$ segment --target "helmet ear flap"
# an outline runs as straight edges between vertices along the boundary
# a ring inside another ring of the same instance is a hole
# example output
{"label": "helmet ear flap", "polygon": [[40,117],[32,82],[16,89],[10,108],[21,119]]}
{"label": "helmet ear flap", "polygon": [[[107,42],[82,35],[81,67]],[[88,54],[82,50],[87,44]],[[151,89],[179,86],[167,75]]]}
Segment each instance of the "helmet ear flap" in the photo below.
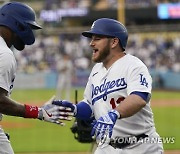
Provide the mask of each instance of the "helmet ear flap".
{"label": "helmet ear flap", "polygon": [[23,20],[16,17],[13,17],[9,16],[8,20],[11,19],[11,25],[13,22],[13,26],[9,25],[9,27],[6,23],[7,26],[15,32],[18,37],[19,35],[19,37],[25,45],[30,45],[34,43],[35,39],[33,32],[29,24],[24,22]]}
{"label": "helmet ear flap", "polygon": [[16,26],[18,31],[25,31],[25,26],[17,21],[16,22]]}

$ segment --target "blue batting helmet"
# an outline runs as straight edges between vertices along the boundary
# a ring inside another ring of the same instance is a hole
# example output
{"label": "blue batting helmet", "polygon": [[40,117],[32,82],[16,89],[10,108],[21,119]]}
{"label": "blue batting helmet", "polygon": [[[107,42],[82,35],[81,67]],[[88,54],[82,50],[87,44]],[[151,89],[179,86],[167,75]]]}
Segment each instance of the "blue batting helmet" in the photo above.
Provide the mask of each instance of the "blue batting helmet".
{"label": "blue batting helmet", "polygon": [[92,24],[90,31],[86,31],[82,32],[82,35],[86,37],[90,37],[91,38],[93,34],[107,36],[112,37],[116,37],[120,40],[120,44],[123,50],[125,51],[126,46],[127,44],[128,34],[127,30],[123,24],[116,20],[107,18],[101,18],[97,20]]}
{"label": "blue batting helmet", "polygon": [[11,2],[4,4],[0,9],[0,25],[6,26],[9,28],[20,37],[24,44],[29,45],[33,44],[35,42],[35,38],[32,29],[41,29],[41,26],[38,25],[35,20],[36,18],[34,10],[30,7],[26,5],[19,2]]}

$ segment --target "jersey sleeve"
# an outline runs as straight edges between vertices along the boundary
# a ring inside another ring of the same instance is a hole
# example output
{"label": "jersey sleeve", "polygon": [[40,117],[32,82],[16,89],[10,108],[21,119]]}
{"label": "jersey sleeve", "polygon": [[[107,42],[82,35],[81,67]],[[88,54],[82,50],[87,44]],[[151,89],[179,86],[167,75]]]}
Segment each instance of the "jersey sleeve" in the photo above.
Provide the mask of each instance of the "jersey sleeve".
{"label": "jersey sleeve", "polygon": [[0,87],[4,89],[10,93],[11,90],[13,86],[12,84],[14,81],[13,82],[15,75],[15,71],[16,67],[15,69],[16,65],[14,59],[14,58],[11,54],[7,53],[2,53],[0,56]]}
{"label": "jersey sleeve", "polygon": [[146,66],[144,65],[136,65],[138,66],[131,67],[128,72],[127,81],[127,91],[128,95],[133,92],[135,91],[151,93],[152,85],[152,79]]}
{"label": "jersey sleeve", "polygon": [[84,97],[83,101],[90,105],[91,108],[92,104],[92,102],[91,99],[92,101],[91,94],[92,96],[91,91],[91,83],[90,76],[89,78],[84,91]]}

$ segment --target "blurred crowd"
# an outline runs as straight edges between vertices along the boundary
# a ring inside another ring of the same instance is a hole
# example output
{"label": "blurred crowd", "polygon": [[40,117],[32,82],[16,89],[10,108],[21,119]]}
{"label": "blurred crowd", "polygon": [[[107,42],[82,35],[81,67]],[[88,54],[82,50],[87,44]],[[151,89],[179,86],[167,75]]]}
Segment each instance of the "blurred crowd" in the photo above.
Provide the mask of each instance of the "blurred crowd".
{"label": "blurred crowd", "polygon": [[138,57],[147,65],[149,69],[155,69],[161,71],[167,71],[180,72],[180,58],[178,55],[178,54],[180,50],[180,38],[178,34],[177,32],[177,34],[173,36],[165,34],[165,36],[162,35],[164,34],[159,34],[157,33],[153,35],[151,35],[151,33],[145,35],[145,37],[143,36],[139,37],[139,35],[130,35],[130,38],[128,44],[127,53],[129,53]]}
{"label": "blurred crowd", "polygon": [[[117,0],[46,0],[44,4],[44,9],[50,10],[48,9],[65,8],[85,8],[100,9],[104,9],[111,8],[109,9],[116,8],[117,8]],[[179,0],[147,0],[149,1],[141,0],[124,0],[125,4],[127,8],[133,8],[146,7],[155,6],[159,3],[170,3],[179,2]]]}
{"label": "blurred crowd", "polygon": [[[56,68],[58,61],[61,61],[64,54],[68,54],[73,62],[74,67],[78,70],[86,70],[90,69],[93,65],[91,62],[91,50],[89,46],[89,40],[86,38],[78,34],[63,34],[55,36],[38,35],[35,43],[32,47],[27,46],[21,53],[15,50],[15,54],[18,62],[18,71],[23,72],[29,73],[33,73],[39,71],[47,72],[56,71]],[[134,55],[138,57],[147,65],[149,69],[153,69],[167,71],[180,72],[180,58],[179,54],[180,48],[180,38],[178,34],[171,37],[166,37],[163,35],[157,34],[153,35],[145,34],[147,35],[139,34],[130,34],[127,47],[126,53]]]}

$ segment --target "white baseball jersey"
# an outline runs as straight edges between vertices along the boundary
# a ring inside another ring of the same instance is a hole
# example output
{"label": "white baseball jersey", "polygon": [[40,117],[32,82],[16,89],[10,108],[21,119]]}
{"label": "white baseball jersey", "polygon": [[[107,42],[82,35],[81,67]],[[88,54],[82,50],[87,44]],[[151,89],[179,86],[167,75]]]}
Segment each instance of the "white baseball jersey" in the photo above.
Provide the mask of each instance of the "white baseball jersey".
{"label": "white baseball jersey", "polygon": [[[109,111],[117,106],[130,94],[135,91],[151,93],[152,80],[147,68],[143,62],[137,58],[128,54],[118,60],[108,69],[105,68],[102,63],[97,63],[93,68],[88,81],[84,94],[84,101],[88,103],[91,107],[94,113],[96,119],[104,115]],[[154,127],[153,115],[150,106],[149,101],[144,108],[134,115],[128,118],[118,119],[114,127],[113,136],[123,136],[136,135],[149,132],[150,129]]]}
{"label": "white baseball jersey", "polygon": [[8,91],[9,96],[12,90],[14,81],[16,74],[17,65],[16,60],[13,53],[7,46],[3,38],[1,36],[0,39],[0,48],[1,46],[0,51],[0,87],[6,90],[7,91]]}
{"label": "white baseball jersey", "polygon": [[[8,91],[8,95],[10,95],[11,92],[13,87],[13,83],[15,78],[17,65],[16,62],[13,52],[9,49],[4,40],[1,36],[0,39],[0,87]],[[1,150],[4,150],[7,148],[5,147],[9,147],[9,142],[8,144],[7,138],[4,133],[2,129],[0,127],[0,144],[3,141],[7,141],[2,143],[6,145],[4,145],[0,151],[1,153]],[[2,119],[2,115],[0,112],[0,119]],[[5,144],[6,142],[8,145]],[[10,151],[12,150],[11,148]],[[3,148],[4,146],[4,149]]]}

